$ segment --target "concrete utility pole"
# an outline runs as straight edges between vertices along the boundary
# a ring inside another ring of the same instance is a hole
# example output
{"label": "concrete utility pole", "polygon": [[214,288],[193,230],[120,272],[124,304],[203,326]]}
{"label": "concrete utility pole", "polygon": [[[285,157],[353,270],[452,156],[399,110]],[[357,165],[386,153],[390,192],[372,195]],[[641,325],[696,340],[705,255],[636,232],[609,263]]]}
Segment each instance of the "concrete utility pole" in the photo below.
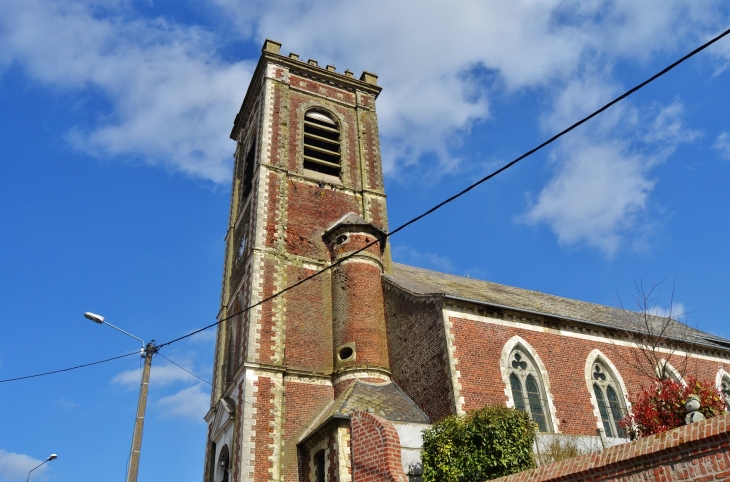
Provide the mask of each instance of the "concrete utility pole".
{"label": "concrete utility pole", "polygon": [[145,415],[147,399],[149,380],[153,355],[157,352],[157,347],[154,340],[153,340],[145,346],[144,356],[145,360],[141,383],[134,431],[131,452],[128,474],[127,475],[127,482],[136,482],[138,474]]}
{"label": "concrete utility pole", "polygon": [[127,473],[126,482],[136,482],[138,475],[140,455],[148,390],[152,359],[154,355],[158,350],[154,340],[145,345],[143,340],[107,322],[103,316],[89,312],[85,312],[84,317],[98,324],[104,324],[129,336],[136,339],[142,343],[141,355],[145,360],[140,389],[138,403],[134,432]]}

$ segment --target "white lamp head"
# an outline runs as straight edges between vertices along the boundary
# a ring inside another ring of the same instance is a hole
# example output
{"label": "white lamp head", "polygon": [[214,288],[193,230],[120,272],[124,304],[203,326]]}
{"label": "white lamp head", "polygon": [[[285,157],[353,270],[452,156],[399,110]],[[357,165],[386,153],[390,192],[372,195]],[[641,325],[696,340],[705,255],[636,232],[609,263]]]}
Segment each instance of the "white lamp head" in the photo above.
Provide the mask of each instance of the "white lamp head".
{"label": "white lamp head", "polygon": [[56,454],[51,454],[48,458],[47,460],[49,461],[54,460],[58,457],[57,456]]}
{"label": "white lamp head", "polygon": [[99,315],[89,312],[84,312],[84,317],[98,324],[103,324],[105,320],[104,316]]}

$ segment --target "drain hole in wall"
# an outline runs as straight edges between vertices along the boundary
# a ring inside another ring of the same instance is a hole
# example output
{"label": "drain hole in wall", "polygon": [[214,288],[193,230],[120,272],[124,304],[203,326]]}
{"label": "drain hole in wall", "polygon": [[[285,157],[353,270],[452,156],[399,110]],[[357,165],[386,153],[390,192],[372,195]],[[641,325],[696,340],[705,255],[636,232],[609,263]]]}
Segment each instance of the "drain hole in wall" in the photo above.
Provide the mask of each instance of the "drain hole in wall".
{"label": "drain hole in wall", "polygon": [[354,353],[353,349],[350,347],[344,347],[339,350],[339,351],[338,355],[340,359],[341,360],[345,360],[351,358]]}
{"label": "drain hole in wall", "polygon": [[336,240],[336,244],[342,244],[348,240],[348,239],[347,235],[340,235]]}

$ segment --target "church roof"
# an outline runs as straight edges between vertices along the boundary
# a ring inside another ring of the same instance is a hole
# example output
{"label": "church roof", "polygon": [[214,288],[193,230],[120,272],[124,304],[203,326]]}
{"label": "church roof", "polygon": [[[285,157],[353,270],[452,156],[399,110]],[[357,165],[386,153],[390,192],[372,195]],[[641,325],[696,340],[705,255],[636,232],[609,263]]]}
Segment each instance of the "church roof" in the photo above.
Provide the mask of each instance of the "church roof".
{"label": "church roof", "polygon": [[[416,295],[440,295],[472,302],[523,311],[624,330],[631,329],[631,325],[627,321],[626,313],[623,309],[581,301],[477,279],[453,275],[396,263],[392,263],[392,274],[384,276],[387,280]],[[673,320],[667,330],[667,336],[718,349],[730,350],[730,341],[698,330]],[[664,318],[652,317],[655,324],[664,323]]]}
{"label": "church roof", "polygon": [[312,429],[307,431],[299,441],[303,440],[313,433],[330,420],[334,418],[348,418],[353,412],[360,411],[370,412],[389,421],[417,423],[429,423],[429,419],[407,395],[394,382],[372,383],[356,380],[319,415],[310,426]]}

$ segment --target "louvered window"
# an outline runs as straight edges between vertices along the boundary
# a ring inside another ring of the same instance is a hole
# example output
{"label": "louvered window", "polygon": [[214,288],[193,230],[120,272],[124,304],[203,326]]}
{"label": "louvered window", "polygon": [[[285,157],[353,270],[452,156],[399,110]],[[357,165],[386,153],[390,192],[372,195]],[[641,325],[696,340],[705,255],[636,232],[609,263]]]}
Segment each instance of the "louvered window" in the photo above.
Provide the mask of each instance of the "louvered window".
{"label": "louvered window", "polygon": [[340,141],[340,132],[337,124],[330,114],[314,110],[310,110],[305,114],[304,123],[303,167],[308,170],[339,177],[341,166]]}

